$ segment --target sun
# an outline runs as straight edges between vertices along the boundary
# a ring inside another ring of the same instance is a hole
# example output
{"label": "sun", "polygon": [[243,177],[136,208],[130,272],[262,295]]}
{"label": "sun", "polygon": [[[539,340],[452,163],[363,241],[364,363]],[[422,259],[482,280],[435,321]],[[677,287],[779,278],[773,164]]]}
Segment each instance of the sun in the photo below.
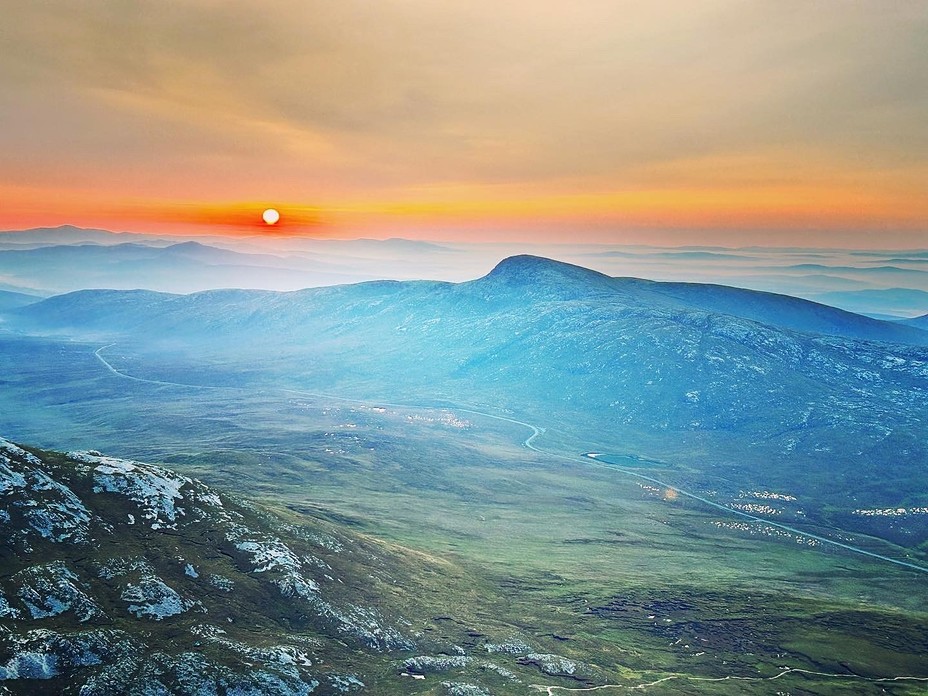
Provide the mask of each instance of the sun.
{"label": "sun", "polygon": [[277,223],[280,219],[280,213],[276,209],[270,208],[263,211],[262,216],[263,221],[268,225],[273,225]]}

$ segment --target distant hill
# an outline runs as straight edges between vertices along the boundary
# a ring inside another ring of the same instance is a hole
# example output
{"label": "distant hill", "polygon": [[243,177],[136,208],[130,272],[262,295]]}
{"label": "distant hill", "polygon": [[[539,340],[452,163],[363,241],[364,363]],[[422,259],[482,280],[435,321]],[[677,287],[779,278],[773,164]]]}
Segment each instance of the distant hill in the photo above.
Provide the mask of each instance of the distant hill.
{"label": "distant hill", "polygon": [[[259,382],[395,402],[471,404],[573,433],[578,449],[585,439],[676,460],[700,477],[733,470],[758,482],[789,482],[801,472],[812,488],[828,486],[822,496],[850,495],[856,476],[878,478],[886,490],[916,486],[928,457],[928,427],[918,415],[928,409],[928,333],[913,326],[877,321],[795,298],[722,287],[614,278],[576,266],[529,256],[507,258],[485,277],[462,283],[382,281],[282,293],[259,291],[215,291],[175,296],[88,292],[62,296],[5,313],[8,324],[24,330],[91,338],[99,344],[118,343],[135,376],[171,383],[180,362],[196,374],[197,383],[233,384],[245,371]],[[710,455],[693,460],[693,448]]]}
{"label": "distant hill", "polygon": [[35,228],[24,230],[12,230],[0,232],[0,243],[11,243],[19,245],[52,245],[88,243],[110,244],[133,241],[140,242],[151,237],[144,235],[140,235],[125,233],[115,233],[107,230],[76,227],[72,225],[63,225],[57,227]]}
{"label": "distant hill", "polygon": [[897,323],[872,318],[824,304],[784,295],[746,290],[717,285],[685,283],[661,283],[654,286],[656,291],[694,307],[730,315],[790,330],[851,338],[920,344],[923,340],[907,331],[898,331]]}
{"label": "distant hill", "polygon": [[0,290],[0,312],[20,307],[40,301],[43,298],[33,295],[10,291]]}
{"label": "distant hill", "polygon": [[884,308],[884,311],[893,310],[899,317],[928,311],[928,291],[909,288],[886,288],[884,289],[865,289],[850,291],[839,291],[823,293],[817,297],[820,301],[857,312],[872,312],[876,308]]}
{"label": "distant hill", "polygon": [[120,289],[143,289],[176,292],[193,292],[224,287],[242,287],[294,289],[356,280],[364,275],[323,262],[257,253],[243,253],[192,242],[153,246],[133,241],[104,245],[93,243],[51,245],[25,249],[0,249],[0,276],[24,286],[45,288],[53,293],[95,288]]}
{"label": "distant hill", "polygon": [[928,314],[926,314],[921,316],[906,320],[899,322],[908,326],[913,326],[919,329],[928,330]]}

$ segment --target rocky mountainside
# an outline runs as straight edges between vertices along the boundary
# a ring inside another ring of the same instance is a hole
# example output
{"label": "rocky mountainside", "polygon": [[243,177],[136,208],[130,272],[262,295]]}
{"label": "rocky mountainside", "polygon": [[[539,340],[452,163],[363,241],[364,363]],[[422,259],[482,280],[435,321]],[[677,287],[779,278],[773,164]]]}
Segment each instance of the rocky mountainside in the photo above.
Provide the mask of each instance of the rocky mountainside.
{"label": "rocky mountainside", "polygon": [[[485,694],[479,680],[492,685],[495,693],[511,693],[523,676],[560,675],[573,682],[582,671],[570,660],[525,646],[488,661],[492,637],[472,627],[455,629],[451,615],[434,616],[429,598],[446,608],[454,587],[443,585],[451,567],[439,560],[385,546],[318,520],[289,521],[161,467],[107,457],[93,451],[62,454],[28,451],[0,438],[0,694],[277,694],[412,693],[436,688],[441,673],[449,693]],[[417,574],[434,578],[426,588]]]}

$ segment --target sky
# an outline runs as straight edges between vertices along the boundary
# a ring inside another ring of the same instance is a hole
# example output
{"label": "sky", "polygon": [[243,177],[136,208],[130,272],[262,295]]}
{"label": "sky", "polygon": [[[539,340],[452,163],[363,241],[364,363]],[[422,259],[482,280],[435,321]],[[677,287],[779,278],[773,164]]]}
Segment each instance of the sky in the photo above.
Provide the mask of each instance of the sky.
{"label": "sky", "polygon": [[[303,235],[325,237],[402,237],[455,241],[579,241],[603,243],[924,247],[928,229],[928,3],[917,0],[652,0],[545,0],[377,0],[0,0],[0,230],[65,224],[140,232]],[[281,210],[281,221],[271,229],[259,217],[267,206]]]}

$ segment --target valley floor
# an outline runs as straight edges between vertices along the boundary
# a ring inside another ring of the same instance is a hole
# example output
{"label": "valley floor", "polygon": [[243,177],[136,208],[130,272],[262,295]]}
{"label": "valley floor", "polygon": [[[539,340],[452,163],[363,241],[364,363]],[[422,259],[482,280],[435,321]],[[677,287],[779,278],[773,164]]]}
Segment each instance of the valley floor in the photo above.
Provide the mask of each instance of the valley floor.
{"label": "valley floor", "polygon": [[[802,528],[725,504],[686,485],[686,471],[672,482],[665,469],[620,468],[582,456],[583,451],[615,451],[615,443],[577,442],[563,423],[532,424],[514,414],[493,413],[487,406],[391,404],[270,385],[228,386],[178,379],[149,378],[129,356],[98,346],[20,338],[5,345],[0,424],[9,439],[60,449],[97,449],[113,455],[162,463],[218,487],[246,493],[296,519],[319,520],[454,563],[454,577],[442,580],[428,606],[446,605],[454,629],[438,614],[426,617],[440,635],[457,636],[469,652],[481,644],[466,632],[505,628],[536,650],[589,666],[582,680],[558,673],[517,686],[492,680],[494,693],[715,693],[830,693],[923,693],[928,674],[928,597],[921,559],[906,559],[904,549],[836,529]],[[470,670],[428,671],[426,680],[402,678],[391,667],[383,676],[379,693],[456,693],[441,682],[468,684],[481,676]],[[726,501],[744,505],[778,505],[795,491],[747,491],[758,495]]]}

